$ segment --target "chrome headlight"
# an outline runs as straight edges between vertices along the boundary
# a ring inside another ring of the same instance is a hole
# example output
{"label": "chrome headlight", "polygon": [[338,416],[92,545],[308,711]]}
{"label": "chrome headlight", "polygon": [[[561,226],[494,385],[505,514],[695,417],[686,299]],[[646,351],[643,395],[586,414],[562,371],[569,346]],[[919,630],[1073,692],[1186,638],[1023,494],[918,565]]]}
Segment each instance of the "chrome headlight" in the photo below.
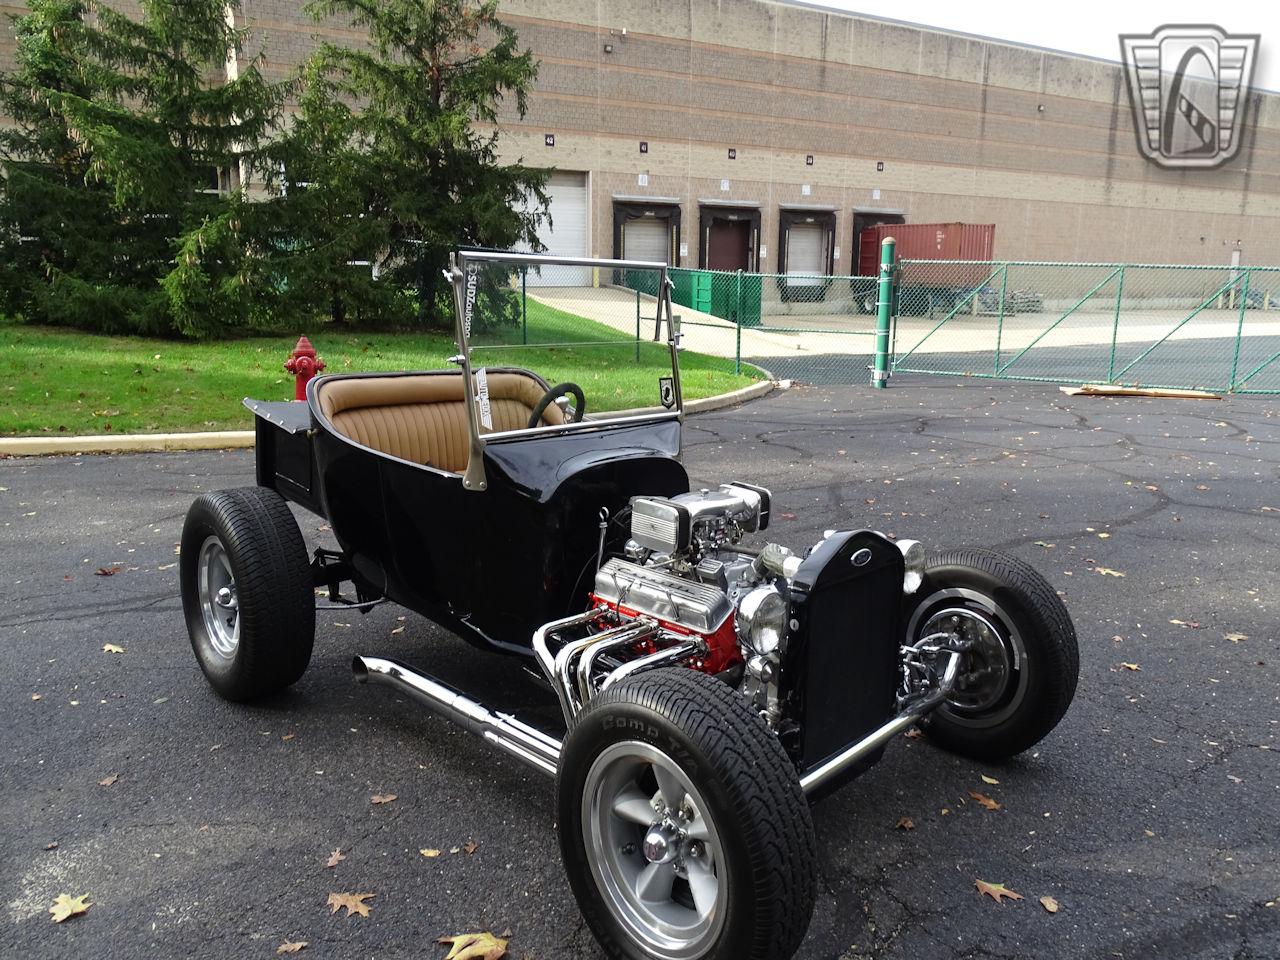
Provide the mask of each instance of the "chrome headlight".
{"label": "chrome headlight", "polygon": [[903,590],[905,594],[914,594],[920,587],[923,580],[925,564],[925,550],[919,541],[904,539],[895,541],[905,560],[905,570]]}
{"label": "chrome headlight", "polygon": [[787,604],[782,594],[773,586],[760,586],[748,592],[739,603],[735,625],[739,641],[756,654],[765,656],[775,653],[780,647],[785,633]]}

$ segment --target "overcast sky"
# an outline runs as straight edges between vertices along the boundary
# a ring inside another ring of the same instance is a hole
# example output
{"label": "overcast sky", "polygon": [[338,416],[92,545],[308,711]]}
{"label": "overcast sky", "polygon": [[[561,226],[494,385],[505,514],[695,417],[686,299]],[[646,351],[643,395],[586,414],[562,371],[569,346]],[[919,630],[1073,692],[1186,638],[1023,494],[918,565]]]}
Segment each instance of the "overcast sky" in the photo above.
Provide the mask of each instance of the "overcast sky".
{"label": "overcast sky", "polygon": [[1242,0],[1219,4],[1182,0],[1077,0],[1005,2],[960,2],[953,0],[820,0],[817,5],[1118,61],[1120,57],[1118,35],[1122,33],[1150,34],[1159,26],[1172,23],[1215,23],[1228,33],[1261,34],[1252,87],[1280,92],[1280,3],[1276,1]]}

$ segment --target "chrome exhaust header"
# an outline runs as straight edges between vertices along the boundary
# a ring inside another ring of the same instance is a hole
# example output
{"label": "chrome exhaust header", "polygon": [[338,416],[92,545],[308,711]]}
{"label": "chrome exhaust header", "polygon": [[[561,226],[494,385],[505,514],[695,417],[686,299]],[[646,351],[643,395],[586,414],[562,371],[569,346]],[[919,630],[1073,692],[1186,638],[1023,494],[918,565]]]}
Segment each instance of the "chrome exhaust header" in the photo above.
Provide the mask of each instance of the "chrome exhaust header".
{"label": "chrome exhaust header", "polygon": [[511,715],[495,711],[436,678],[418,672],[398,661],[384,658],[356,656],[351,664],[355,682],[386,685],[411,696],[438,715],[457,724],[542,773],[555,776],[561,748],[561,741],[526,724]]}

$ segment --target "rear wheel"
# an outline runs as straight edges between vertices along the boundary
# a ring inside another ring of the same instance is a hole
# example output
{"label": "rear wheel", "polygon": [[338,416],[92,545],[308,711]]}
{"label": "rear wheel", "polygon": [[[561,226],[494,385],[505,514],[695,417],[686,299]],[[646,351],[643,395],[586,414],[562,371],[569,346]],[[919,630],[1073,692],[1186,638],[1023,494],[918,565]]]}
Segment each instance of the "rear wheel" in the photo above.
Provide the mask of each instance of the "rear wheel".
{"label": "rear wheel", "polygon": [[1014,557],[978,549],[962,549],[933,557],[927,562],[922,585],[910,599],[905,619],[908,645],[939,632],[957,633],[967,643],[956,684],[947,701],[921,724],[931,739],[947,749],[980,760],[1000,760],[1022,752],[1042,740],[1062,719],[1074,696],[1079,670],[1077,639],[1068,612],[1050,584],[1028,564]]}
{"label": "rear wheel", "polygon": [[816,841],[809,812],[794,767],[773,734],[737,694],[720,681],[691,670],[674,668],[643,673],[597,695],[578,719],[564,742],[558,776],[560,839],[566,871],[584,917],[609,957],[637,960],[782,960],[791,956],[805,934],[814,903]]}
{"label": "rear wheel", "polygon": [[309,663],[314,637],[314,594],[305,544],[287,503],[276,492],[256,487],[221,491],[200,496],[189,509],[182,533],[180,567],[183,606],[191,643],[200,667],[213,688],[226,699],[240,702],[281,690],[299,679]]}

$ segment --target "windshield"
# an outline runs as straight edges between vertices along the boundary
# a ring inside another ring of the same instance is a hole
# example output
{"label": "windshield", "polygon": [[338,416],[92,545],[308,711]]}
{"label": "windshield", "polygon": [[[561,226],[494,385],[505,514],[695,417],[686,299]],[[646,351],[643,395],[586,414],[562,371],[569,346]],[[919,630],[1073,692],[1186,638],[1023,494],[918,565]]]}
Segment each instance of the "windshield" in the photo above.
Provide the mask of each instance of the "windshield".
{"label": "windshield", "polygon": [[677,356],[672,336],[669,297],[662,297],[667,275],[663,264],[543,257],[538,255],[465,251],[457,255],[452,276],[458,313],[455,338],[472,374],[473,408],[479,437],[512,430],[491,415],[492,404],[501,400],[501,390],[511,390],[511,378],[496,379],[494,371],[514,367],[538,375],[551,389],[566,384],[563,393],[548,399],[548,409],[531,429],[562,429],[574,423],[641,415],[678,414],[682,407]]}

